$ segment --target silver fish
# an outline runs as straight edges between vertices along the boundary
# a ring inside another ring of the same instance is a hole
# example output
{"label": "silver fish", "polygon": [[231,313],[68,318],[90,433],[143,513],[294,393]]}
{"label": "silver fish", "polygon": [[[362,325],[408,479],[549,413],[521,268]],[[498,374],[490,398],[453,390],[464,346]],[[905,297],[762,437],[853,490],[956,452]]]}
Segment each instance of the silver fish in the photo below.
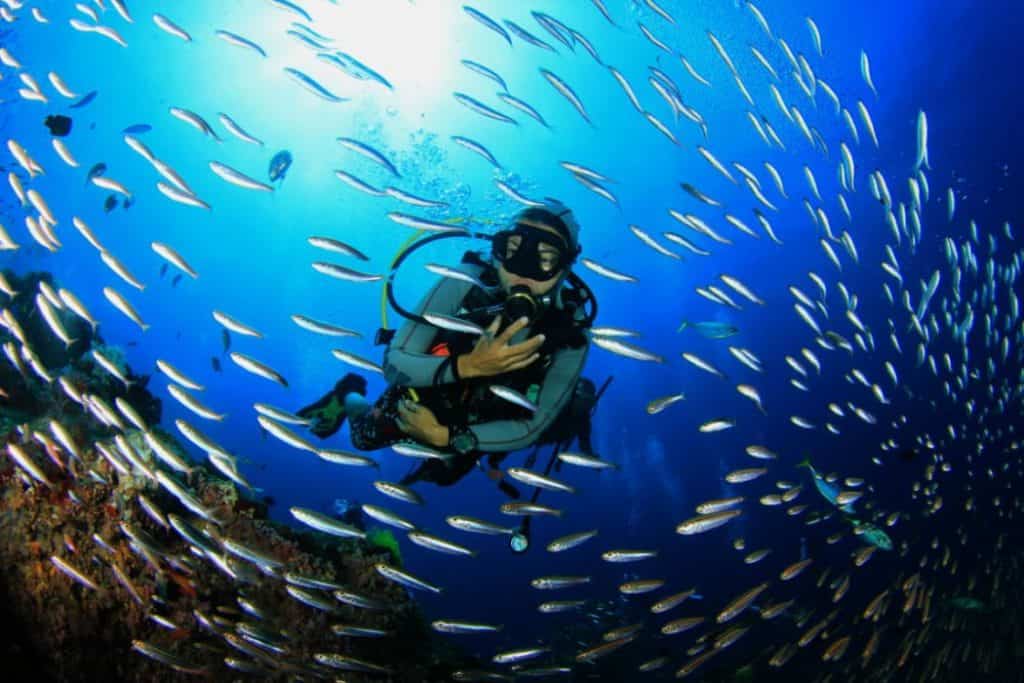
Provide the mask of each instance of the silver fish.
{"label": "silver fish", "polygon": [[148,330],[150,325],[144,322],[132,305],[118,292],[110,287],[104,287],[103,292],[106,299],[116,308],[140,327],[142,331]]}
{"label": "silver fish", "polygon": [[375,468],[379,468],[379,464],[371,458],[348,452],[335,449],[319,449],[316,454],[321,458],[330,463],[351,466],[366,466]]}
{"label": "silver fish", "polygon": [[578,453],[566,452],[560,452],[558,455],[559,460],[570,464],[593,469],[617,469],[617,465],[600,459],[596,457]]}
{"label": "silver fish", "polygon": [[552,86],[564,97],[570,102],[587,123],[592,123],[581,100],[567,83],[566,83],[555,74],[545,69],[538,70]]}
{"label": "silver fish", "polygon": [[332,349],[331,353],[337,359],[354,366],[365,370],[383,374],[383,368],[379,365],[357,355],[340,349]]}
{"label": "silver fish", "polygon": [[456,92],[452,94],[458,102],[472,111],[493,120],[514,125],[518,125],[517,121],[506,115],[488,106],[476,99],[466,94],[460,92]]}
{"label": "silver fish", "polygon": [[498,169],[502,168],[501,165],[490,151],[480,143],[465,137],[456,135],[449,138],[455,143],[477,154],[485,159]]}
{"label": "silver fish", "polygon": [[427,322],[436,327],[447,330],[477,336],[483,336],[487,333],[482,327],[475,323],[452,316],[436,313],[424,312],[423,317]]}
{"label": "silver fish", "polygon": [[474,622],[443,620],[436,620],[431,623],[431,626],[435,631],[452,634],[457,634],[480,633],[501,631],[502,625],[497,625]]}
{"label": "silver fish", "polygon": [[422,547],[442,553],[474,557],[476,556],[476,552],[462,545],[419,531],[409,531],[407,535],[410,541]]}
{"label": "silver fish", "polygon": [[289,511],[297,520],[321,532],[345,538],[365,538],[365,532],[349,525],[343,523],[328,516],[306,508],[292,507]]}
{"label": "silver fish", "polygon": [[507,471],[507,475],[511,478],[527,485],[547,490],[569,493],[575,493],[575,488],[569,485],[549,477],[524,468],[511,467]]}
{"label": "silver fish", "polygon": [[650,415],[654,415],[658,414],[674,403],[685,399],[685,394],[683,393],[676,394],[656,399],[649,402],[646,407],[646,412]]}
{"label": "silver fish", "polygon": [[374,187],[355,176],[342,170],[335,170],[334,172],[337,178],[348,185],[360,191],[373,196],[385,196],[385,192]]}
{"label": "silver fish", "polygon": [[[189,110],[173,106],[169,108],[170,114],[176,118],[190,124],[205,135],[212,137],[218,141],[222,141],[219,137],[208,123],[198,114]],[[93,178],[94,181],[98,178]]]}
{"label": "silver fish", "polygon": [[214,320],[229,330],[243,336],[249,336],[262,339],[264,335],[256,329],[242,323],[233,317],[218,310],[215,310],[211,313]]}
{"label": "silver fish", "polygon": [[433,263],[425,264],[426,270],[439,276],[459,280],[478,287],[482,289],[487,289],[487,286],[472,274],[451,267]]}
{"label": "silver fish", "polygon": [[494,394],[503,399],[513,404],[522,407],[532,413],[538,411],[538,406],[518,392],[507,387],[499,385],[489,385],[488,389]]}
{"label": "silver fish", "polygon": [[286,388],[289,386],[288,382],[282,375],[272,368],[267,365],[248,356],[235,352],[231,352],[229,356],[238,366],[253,374],[274,382]]}
{"label": "silver fish", "polygon": [[390,580],[412,589],[428,591],[434,593],[441,593],[443,589],[439,586],[431,584],[405,571],[383,563],[377,563],[374,568],[380,575]]}
{"label": "silver fish", "polygon": [[266,192],[274,192],[273,186],[267,184],[257,180],[231,167],[216,161],[210,161],[209,166],[212,171],[224,180],[229,183],[245,189],[256,190]]}
{"label": "silver fish", "polygon": [[509,527],[505,527],[472,517],[458,515],[446,517],[446,522],[451,526],[462,531],[473,533],[479,533],[489,535],[507,535],[515,532],[517,528]]}
{"label": "silver fish", "polygon": [[597,346],[613,353],[635,360],[656,362],[657,363],[664,363],[664,358],[637,346],[617,339],[599,336],[592,336],[591,341]]}
{"label": "silver fish", "polygon": [[180,254],[171,247],[161,242],[151,242],[151,249],[170,263],[184,272],[194,279],[198,278],[198,274],[187,262]]}
{"label": "silver fish", "polygon": [[392,162],[385,157],[381,152],[366,144],[352,138],[344,137],[338,137],[337,141],[344,147],[361,155],[379,165],[387,170],[396,177],[401,178],[402,176]]}
{"label": "silver fish", "polygon": [[295,324],[302,328],[315,333],[328,336],[351,337],[362,337],[359,332],[331,324],[320,320],[297,314],[289,316]]}
{"label": "silver fish", "polygon": [[629,274],[616,271],[593,260],[585,257],[581,259],[581,263],[588,268],[598,274],[611,279],[622,282],[628,282],[633,283],[638,282],[638,278]]}
{"label": "silver fish", "polygon": [[291,430],[275,421],[262,414],[257,416],[257,421],[261,427],[276,438],[296,449],[308,451],[312,453],[317,453],[320,451],[311,442],[295,433]]}
{"label": "silver fish", "polygon": [[313,269],[323,274],[339,279],[354,282],[374,282],[383,279],[382,275],[361,272],[346,267],[331,263],[325,262],[314,262],[312,265]]}
{"label": "silver fish", "polygon": [[337,96],[328,90],[318,82],[303,72],[290,67],[286,67],[282,70],[287,74],[296,82],[308,91],[329,102],[335,103],[346,102],[349,98]]}
{"label": "silver fish", "polygon": [[574,548],[593,538],[599,533],[596,529],[571,534],[557,538],[550,542],[547,546],[548,552],[562,552],[566,550]]}
{"label": "silver fish", "polygon": [[363,504],[361,508],[366,515],[384,524],[407,531],[411,531],[415,529],[415,525],[387,509],[379,506],[367,504]]}
{"label": "silver fish", "polygon": [[678,524],[676,531],[682,535],[691,535],[705,532],[720,527],[741,514],[743,511],[734,509],[695,517]]}
{"label": "silver fish", "polygon": [[468,234],[466,230],[447,223],[439,222],[398,212],[392,212],[387,214],[389,219],[401,225],[419,230],[424,230],[429,232],[456,233],[464,233]]}
{"label": "silver fish", "polygon": [[396,483],[384,481],[375,481],[373,484],[378,491],[397,500],[418,505],[423,505],[425,500],[416,492],[410,488]]}

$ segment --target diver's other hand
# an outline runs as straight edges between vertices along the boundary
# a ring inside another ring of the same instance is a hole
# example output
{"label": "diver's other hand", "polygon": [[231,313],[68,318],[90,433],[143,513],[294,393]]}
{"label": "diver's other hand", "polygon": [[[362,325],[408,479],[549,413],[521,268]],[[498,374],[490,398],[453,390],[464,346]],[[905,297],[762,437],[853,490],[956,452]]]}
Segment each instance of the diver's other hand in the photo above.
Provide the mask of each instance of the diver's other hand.
{"label": "diver's other hand", "polygon": [[403,399],[398,404],[398,416],[396,420],[397,425],[403,432],[417,441],[438,448],[443,448],[448,446],[450,436],[448,428],[440,424],[431,410],[424,405]]}
{"label": "diver's other hand", "polygon": [[545,339],[543,334],[535,335],[517,344],[509,344],[510,339],[530,322],[524,317],[514,322],[502,334],[497,334],[501,320],[499,315],[487,329],[485,335],[479,338],[472,351],[457,358],[459,376],[465,378],[494,376],[526,367],[539,358],[539,349]]}

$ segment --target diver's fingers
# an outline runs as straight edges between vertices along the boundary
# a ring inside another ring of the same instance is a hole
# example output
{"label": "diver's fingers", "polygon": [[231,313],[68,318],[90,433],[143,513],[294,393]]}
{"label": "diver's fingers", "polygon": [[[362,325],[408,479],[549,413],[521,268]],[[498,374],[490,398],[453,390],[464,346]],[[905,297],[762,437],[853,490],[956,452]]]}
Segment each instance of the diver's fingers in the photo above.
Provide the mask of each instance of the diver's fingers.
{"label": "diver's fingers", "polygon": [[495,339],[500,343],[506,343],[519,331],[526,327],[529,322],[527,318],[523,317],[514,322],[503,332]]}
{"label": "diver's fingers", "polygon": [[486,330],[488,338],[494,338],[500,328],[501,320],[502,315],[498,314]]}
{"label": "diver's fingers", "polygon": [[545,339],[544,334],[538,334],[523,341],[506,347],[506,357],[516,357],[533,353],[542,345]]}
{"label": "diver's fingers", "polygon": [[526,367],[536,361],[539,357],[539,353],[534,353],[523,360],[514,363],[508,366],[507,370],[510,371],[521,369]]}
{"label": "diver's fingers", "polygon": [[410,431],[408,424],[400,417],[396,417],[395,422],[396,426],[404,433],[408,434]]}

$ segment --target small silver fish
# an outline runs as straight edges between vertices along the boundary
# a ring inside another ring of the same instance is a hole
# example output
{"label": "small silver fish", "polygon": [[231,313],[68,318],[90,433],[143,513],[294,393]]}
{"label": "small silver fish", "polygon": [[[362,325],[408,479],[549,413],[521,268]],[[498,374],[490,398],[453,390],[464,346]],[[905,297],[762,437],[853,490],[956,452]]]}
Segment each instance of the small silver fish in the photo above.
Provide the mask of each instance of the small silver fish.
{"label": "small silver fish", "polygon": [[529,400],[520,393],[507,387],[499,385],[489,385],[489,389],[492,393],[505,400],[529,411],[532,413],[538,411],[538,406]]}
{"label": "small silver fish", "polygon": [[685,394],[683,393],[676,394],[656,399],[649,402],[646,407],[646,412],[650,415],[654,415],[658,414],[674,403],[685,399]]}
{"label": "small silver fish", "polygon": [[478,336],[483,336],[487,333],[482,327],[475,323],[452,316],[436,313],[425,312],[422,317],[430,324],[445,330]]}
{"label": "small silver fish", "polygon": [[511,478],[527,485],[547,490],[569,493],[575,493],[575,488],[569,485],[549,477],[524,468],[511,467],[507,471],[507,475]]}

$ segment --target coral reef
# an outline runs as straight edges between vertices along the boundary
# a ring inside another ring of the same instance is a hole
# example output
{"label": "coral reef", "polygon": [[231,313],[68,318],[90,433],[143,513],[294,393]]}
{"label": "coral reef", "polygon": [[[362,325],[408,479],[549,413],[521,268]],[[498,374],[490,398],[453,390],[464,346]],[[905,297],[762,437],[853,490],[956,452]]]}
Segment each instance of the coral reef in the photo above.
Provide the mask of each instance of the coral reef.
{"label": "coral reef", "polygon": [[[9,680],[110,681],[170,681],[192,679],[233,680],[253,674],[273,680],[345,677],[345,681],[449,681],[456,654],[437,645],[408,591],[378,574],[375,564],[397,561],[397,543],[389,533],[374,534],[375,541],[342,539],[271,523],[265,502],[251,498],[207,466],[189,460],[172,435],[158,427],[160,404],[125,363],[121,370],[134,381],[127,386],[103,370],[97,370],[87,351],[101,341],[87,325],[80,342],[67,349],[46,346],[53,335],[43,326],[23,324],[27,344],[38,350],[45,369],[72,389],[0,363],[0,434],[7,452],[0,457],[0,607],[6,628],[15,627],[17,636],[0,640],[0,657]],[[111,406],[122,397],[150,427],[147,435],[125,423],[119,427],[103,423],[74,396],[91,395]],[[8,280],[27,296],[47,275],[34,274],[20,278],[8,273]],[[155,453],[146,437],[155,438],[183,465],[180,472],[166,466],[167,453]],[[370,630],[365,635],[335,635],[338,625]],[[334,589],[352,593],[373,605],[352,606],[358,599],[341,600]],[[107,346],[103,355],[123,365],[124,356]],[[20,307],[14,314],[19,323],[33,315]]]}

